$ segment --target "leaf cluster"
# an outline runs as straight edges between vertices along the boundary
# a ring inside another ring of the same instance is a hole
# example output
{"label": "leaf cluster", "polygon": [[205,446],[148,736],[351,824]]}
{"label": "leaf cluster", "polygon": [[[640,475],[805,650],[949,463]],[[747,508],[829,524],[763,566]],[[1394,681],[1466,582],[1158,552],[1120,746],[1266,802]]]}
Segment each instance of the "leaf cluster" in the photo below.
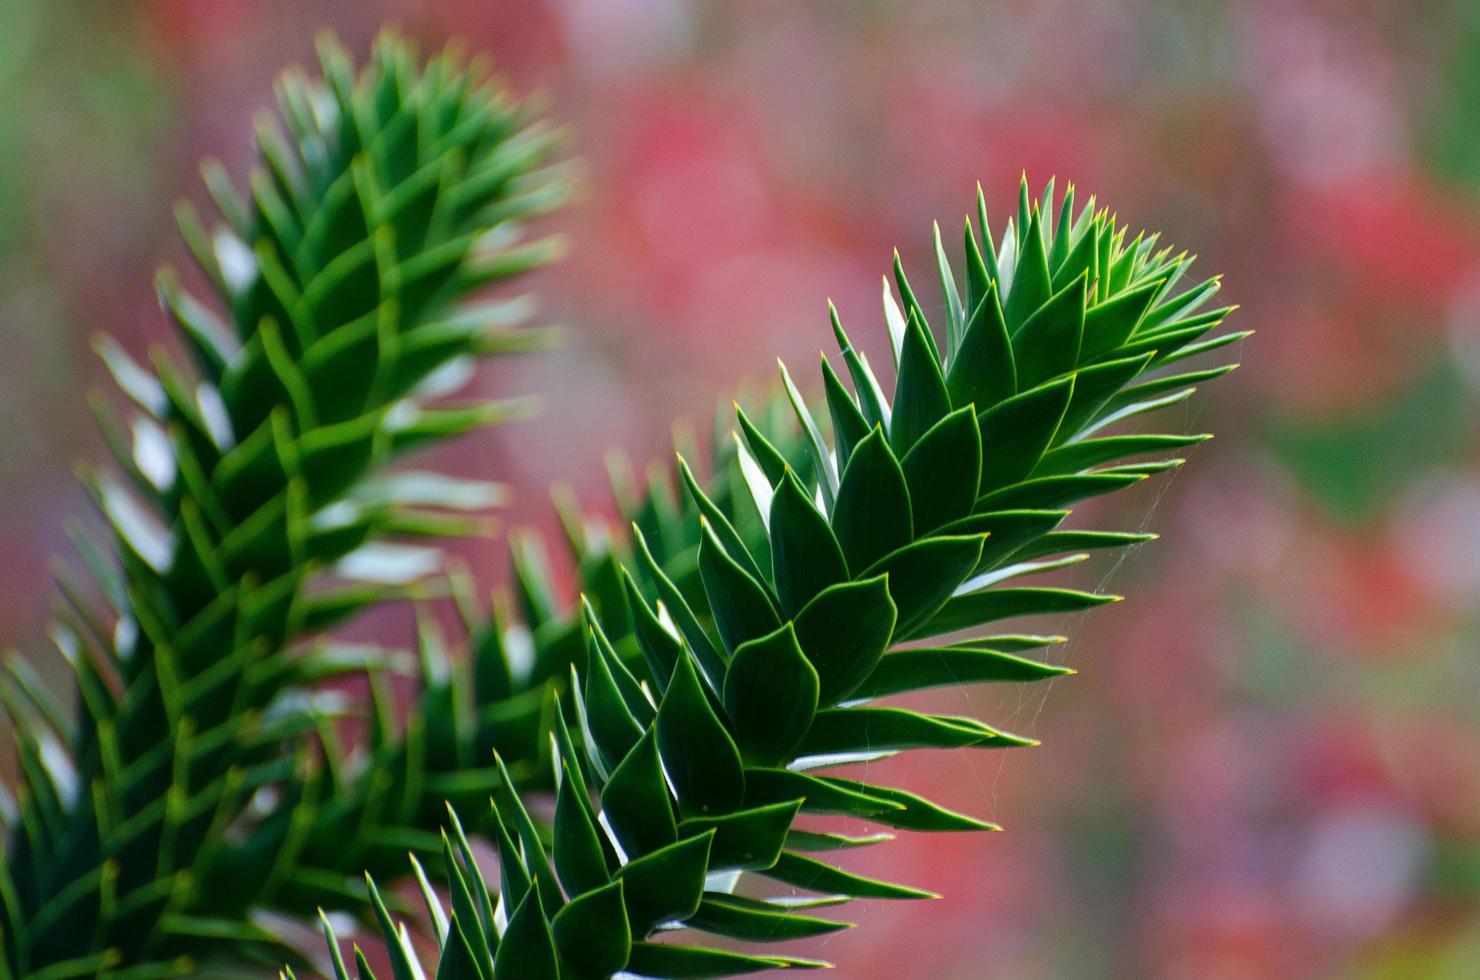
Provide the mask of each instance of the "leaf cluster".
{"label": "leaf cluster", "polygon": [[[558,242],[523,239],[522,223],[560,203],[568,181],[549,160],[559,140],[481,68],[449,50],[425,65],[405,41],[387,34],[359,74],[335,41],[320,44],[322,81],[289,72],[278,87],[279,117],[259,123],[256,167],[244,192],[211,163],[203,174],[220,216],[212,228],[187,204],[176,215],[206,288],[193,294],[169,268],[158,276],[158,296],[190,364],[159,352],[146,368],[105,337],[97,347],[131,406],[121,417],[100,402],[99,413],[119,474],[84,473],[106,530],[76,536],[92,581],[65,580],[54,639],[76,682],[75,719],[16,661],[2,693],[15,728],[21,776],[2,818],[7,839],[0,867],[0,978],[152,978],[186,972],[211,953],[284,955],[278,939],[247,914],[258,907],[308,915],[317,905],[360,906],[363,869],[399,874],[408,850],[438,854],[443,802],[484,799],[494,773],[474,763],[494,749],[542,743],[551,701],[538,677],[509,678],[498,641],[487,640],[472,672],[451,670],[427,631],[417,666],[396,652],[338,643],[326,631],[369,606],[423,592],[443,538],[477,532],[500,487],[397,466],[409,451],[523,412],[522,402],[452,399],[477,359],[542,346],[548,333],[528,327],[529,301],[491,288],[555,256]],[[348,675],[371,676],[376,710],[366,738],[345,744],[345,702],[332,683]],[[416,701],[404,725],[395,724],[389,676],[409,672],[418,678]]]}
{"label": "leaf cluster", "polygon": [[[448,977],[703,977],[821,965],[793,957],[656,941],[667,930],[758,942],[792,939],[843,927],[809,910],[852,898],[913,899],[927,892],[847,872],[829,860],[832,852],[879,843],[893,831],[982,831],[993,826],[898,788],[834,774],[836,767],[918,749],[1010,750],[1034,742],[980,720],[897,707],[886,699],[923,689],[989,682],[1030,683],[1067,673],[1037,653],[1060,639],[1000,631],[1006,619],[1087,610],[1117,597],[1034,584],[1032,578],[1152,536],[1065,525],[1075,503],[1131,486],[1183,462],[1175,453],[1208,437],[1134,431],[1129,424],[1182,401],[1233,365],[1186,369],[1185,359],[1225,348],[1245,334],[1214,332],[1230,309],[1207,309],[1219,282],[1183,283],[1192,258],[1128,231],[1092,202],[1077,210],[1074,191],[1031,197],[1025,180],[1016,213],[994,240],[979,191],[976,229],[968,219],[958,274],[937,232],[935,265],[945,317],[933,328],[897,256],[882,299],[895,370],[891,394],[833,313],[838,355],[821,361],[822,404],[809,407],[784,364],[780,373],[800,445],[782,446],[737,406],[731,452],[706,485],[680,455],[676,504],[661,479],[625,509],[635,518],[632,553],[616,565],[622,594],[610,584],[582,609],[584,656],[573,665],[569,696],[555,719],[556,804],[548,836],[506,782],[493,797],[494,840],[500,855],[500,887],[486,887],[469,861],[447,854],[470,898],[454,886],[449,914],[427,895]],[[743,874],[816,894],[811,900],[747,897],[734,887]],[[885,828],[862,838],[823,832],[811,817],[845,814]],[[382,916],[398,979],[416,975],[415,958],[388,914]]]}

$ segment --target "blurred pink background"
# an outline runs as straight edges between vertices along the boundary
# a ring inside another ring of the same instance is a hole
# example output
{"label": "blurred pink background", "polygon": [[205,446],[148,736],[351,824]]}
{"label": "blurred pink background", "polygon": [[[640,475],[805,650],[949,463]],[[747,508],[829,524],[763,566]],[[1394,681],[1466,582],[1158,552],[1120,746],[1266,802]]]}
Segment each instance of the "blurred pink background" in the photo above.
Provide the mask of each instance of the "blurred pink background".
{"label": "blurred pink background", "polygon": [[[67,553],[65,527],[88,516],[71,463],[104,458],[84,395],[104,384],[87,339],[106,329],[137,353],[167,337],[150,288],[158,261],[186,262],[169,214],[175,196],[203,198],[194,166],[214,154],[240,175],[250,159],[250,115],[269,106],[275,73],[311,57],[314,31],[331,26],[360,53],[385,21],[433,45],[458,36],[570,124],[588,174],[582,203],[551,223],[571,236],[572,257],[533,284],[569,337],[562,351],[494,366],[479,382],[487,393],[543,395],[543,415],[465,443],[442,461],[519,489],[507,522],[550,524],[546,487],[569,481],[591,507],[605,508],[603,452],[664,459],[671,418],[700,425],[746,381],[769,385],[777,355],[804,366],[829,342],[824,300],[834,298],[854,336],[879,334],[878,281],[896,244],[921,279],[932,224],[957,229],[980,179],[995,212],[1005,213],[1024,169],[1037,185],[1054,174],[1199,255],[1202,273],[1224,272],[1237,328],[1256,328],[1241,371],[1193,400],[1184,424],[1219,433],[1182,472],[1119,501],[1120,525],[1161,531],[1163,541],[1085,575],[1132,599],[1075,624],[1064,658],[1082,673],[1045,689],[973,689],[950,705],[1046,743],[1012,755],[921,754],[891,768],[901,783],[1005,824],[1005,835],[905,838],[857,857],[855,866],[943,893],[942,901],[848,908],[861,927],[795,951],[835,960],[842,978],[1472,978],[1480,975],[1480,163],[1480,8],[1467,0],[1427,3],[1318,0],[1127,2],[547,0],[314,1],[54,0],[0,6],[0,645],[39,652],[51,603],[48,562]],[[496,540],[462,550],[488,581],[504,574],[506,549]]]}

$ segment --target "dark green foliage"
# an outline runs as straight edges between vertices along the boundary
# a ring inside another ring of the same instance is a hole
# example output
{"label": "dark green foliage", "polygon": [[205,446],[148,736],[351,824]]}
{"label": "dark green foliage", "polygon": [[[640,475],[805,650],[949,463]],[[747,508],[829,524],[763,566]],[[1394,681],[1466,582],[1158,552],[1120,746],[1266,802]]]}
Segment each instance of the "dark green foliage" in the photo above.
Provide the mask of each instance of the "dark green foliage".
{"label": "dark green foliage", "polygon": [[[177,214],[210,293],[197,299],[166,269],[158,279],[159,297],[193,363],[189,371],[161,354],[145,369],[104,338],[98,348],[136,411],[125,428],[99,410],[126,482],[99,473],[86,475],[108,531],[78,537],[105,608],[70,581],[54,635],[77,680],[76,719],[29,685],[7,697],[23,768],[0,869],[0,978],[159,977],[190,971],[212,954],[282,956],[277,940],[247,918],[259,906],[308,917],[316,906],[363,907],[363,868],[384,876],[403,874],[407,850],[435,856],[448,798],[468,808],[505,779],[489,762],[491,748],[504,748],[525,780],[541,774],[552,702],[542,676],[564,677],[568,660],[511,677],[497,623],[480,637],[472,670],[452,670],[431,624],[423,625],[417,668],[402,654],[338,644],[320,631],[377,602],[419,594],[440,564],[435,538],[474,531],[498,487],[388,466],[406,451],[521,412],[520,402],[448,402],[476,359],[543,344],[546,332],[524,328],[527,303],[518,296],[468,297],[553,257],[555,242],[519,243],[519,220],[546,211],[563,197],[563,180],[546,163],[556,140],[478,68],[448,52],[421,68],[409,45],[386,36],[360,74],[332,40],[321,45],[322,82],[291,72],[278,87],[282,124],[263,123],[249,193],[238,192],[214,164],[204,172],[223,223],[212,231],[187,204]],[[364,744],[341,746],[345,699],[324,686],[338,677],[369,674],[375,698]],[[403,722],[391,705],[391,674],[417,677],[416,704]],[[465,920],[447,972],[477,975],[462,953],[485,944]],[[484,613],[465,603],[471,626]]]}
{"label": "dark green foliage", "polygon": [[[964,291],[939,247],[936,251],[946,321],[933,333],[896,258],[897,303],[886,285],[885,316],[898,369],[892,401],[833,316],[852,392],[827,368],[822,385],[836,440],[830,444],[783,366],[782,383],[800,430],[799,448],[777,448],[780,429],[737,413],[737,434],[706,486],[680,461],[682,505],[655,478],[645,499],[622,485],[617,495],[637,528],[635,561],[618,600],[595,603],[585,625],[592,653],[567,708],[579,745],[559,718],[560,806],[552,842],[501,846],[501,862],[540,882],[552,860],[562,879],[538,906],[550,914],[560,977],[586,977],[596,955],[608,976],[625,933],[594,924],[577,929],[555,908],[596,896],[615,905],[610,882],[660,859],[676,870],[620,893],[631,929],[624,971],[652,977],[718,976],[817,963],[651,942],[668,925],[764,942],[814,934],[828,926],[787,903],[733,895],[733,880],[741,870],[828,896],[911,899],[928,893],[851,874],[826,861],[824,852],[888,839],[886,834],[855,840],[807,830],[806,814],[847,814],[893,828],[924,831],[979,831],[992,826],[899,789],[824,775],[832,767],[914,748],[1002,749],[1036,744],[977,720],[880,705],[879,697],[945,685],[1037,681],[1069,672],[1023,655],[1059,638],[989,633],[1001,619],[1085,609],[1114,597],[1018,583],[1023,577],[1076,563],[1088,549],[1127,547],[1147,535],[1059,529],[1072,503],[1138,482],[1181,461],[1121,463],[1187,446],[1197,438],[1103,432],[1188,396],[1191,384],[1222,372],[1158,371],[1189,353],[1219,349],[1241,334],[1203,339],[1229,311],[1201,312],[1218,282],[1178,289],[1191,260],[1142,236],[1130,242],[1105,211],[1075,210],[1071,189],[1055,224],[1052,186],[1037,205],[1025,185],[1000,245],[968,234]],[[699,854],[707,854],[704,894],[692,894]],[[505,823],[515,804],[495,801]]]}

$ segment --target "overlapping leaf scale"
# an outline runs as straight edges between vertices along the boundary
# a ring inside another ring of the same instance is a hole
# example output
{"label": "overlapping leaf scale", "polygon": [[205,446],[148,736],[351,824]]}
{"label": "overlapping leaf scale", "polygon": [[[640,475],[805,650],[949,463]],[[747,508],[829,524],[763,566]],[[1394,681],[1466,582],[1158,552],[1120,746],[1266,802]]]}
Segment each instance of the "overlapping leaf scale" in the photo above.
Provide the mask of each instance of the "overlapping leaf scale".
{"label": "overlapping leaf scale", "polygon": [[455,683],[432,654],[423,657],[420,707],[401,728],[385,702],[367,754],[338,747],[340,699],[323,685],[344,674],[381,674],[396,659],[382,651],[299,641],[383,600],[414,594],[439,564],[436,538],[478,529],[498,487],[385,465],[414,448],[520,412],[519,402],[448,401],[479,357],[541,345],[547,334],[527,327],[528,302],[520,297],[467,298],[551,257],[555,242],[520,242],[520,222],[559,203],[565,182],[548,161],[555,139],[486,75],[450,51],[422,68],[408,44],[387,35],[359,75],[333,40],[321,44],[322,82],[291,72],[278,87],[281,120],[261,123],[251,186],[239,192],[213,163],[204,172],[222,222],[212,230],[188,204],[177,215],[207,288],[196,297],[170,269],[159,274],[159,298],[193,364],[188,370],[160,354],[145,368],[104,337],[97,347],[136,412],[122,424],[105,407],[98,411],[123,476],[87,475],[108,533],[77,538],[93,583],[68,583],[54,635],[77,680],[79,715],[74,721],[16,666],[7,693],[23,770],[0,872],[0,977],[168,976],[206,953],[275,942],[244,916],[259,903],[301,912],[358,899],[363,866],[399,874],[407,848],[436,851],[441,799],[483,799],[490,776],[473,768],[495,745],[512,754],[544,742],[548,701],[521,718],[505,697],[495,717],[471,717],[443,706],[518,693],[497,687],[501,650],[478,657],[478,680]]}
{"label": "overlapping leaf scale", "polygon": [[[827,852],[889,839],[888,833],[855,839],[808,828],[807,814],[846,814],[900,830],[979,830],[991,826],[899,789],[825,774],[834,766],[917,748],[1007,748],[1033,743],[982,721],[906,710],[877,699],[922,689],[985,682],[1032,682],[1069,672],[1030,656],[1059,638],[990,632],[999,620],[1088,609],[1114,597],[1030,584],[1028,576],[1075,564],[1093,549],[1130,547],[1150,535],[1062,527],[1074,502],[1125,487],[1181,462],[1168,454],[1205,437],[1145,433],[1117,425],[1173,403],[1232,366],[1178,373],[1176,361],[1233,343],[1243,334],[1211,335],[1228,310],[1202,311],[1218,283],[1181,287],[1191,260],[1142,235],[1132,239],[1093,203],[1077,212],[1071,188],[1055,215],[1053,185],[1035,202],[1023,184],[1018,212],[994,245],[979,196],[977,231],[967,223],[964,278],[936,251],[946,321],[933,331],[899,261],[883,302],[897,372],[892,399],[834,315],[844,372],[822,365],[829,426],[810,412],[789,375],[782,380],[801,446],[779,450],[768,426],[737,412],[734,441],[705,489],[680,454],[678,504],[664,479],[653,478],[646,497],[618,489],[624,512],[636,516],[633,554],[622,570],[628,604],[606,597],[585,607],[585,662],[576,666],[568,708],[556,717],[559,788],[552,845],[510,833],[500,843],[509,926],[501,939],[485,935],[493,965],[464,975],[501,979],[506,946],[539,951],[533,976],[717,976],[815,963],[652,941],[675,926],[746,940],[781,940],[827,928],[798,902],[742,897],[733,888],[742,871],[817,893],[820,905],[850,897],[915,898],[926,892],[845,872],[825,860]],[[527,823],[517,798],[499,796],[494,808],[507,827]]]}

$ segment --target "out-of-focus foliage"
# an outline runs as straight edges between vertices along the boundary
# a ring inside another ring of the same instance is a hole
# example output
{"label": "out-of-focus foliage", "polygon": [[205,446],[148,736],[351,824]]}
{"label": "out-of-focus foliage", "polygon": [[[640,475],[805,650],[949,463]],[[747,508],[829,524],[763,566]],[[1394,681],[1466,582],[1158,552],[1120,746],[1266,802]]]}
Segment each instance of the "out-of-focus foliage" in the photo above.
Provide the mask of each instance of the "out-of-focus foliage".
{"label": "out-of-focus foliage", "polygon": [[[192,294],[168,266],[157,277],[159,299],[192,366],[159,352],[146,369],[106,334],[96,344],[121,393],[135,404],[120,418],[100,402],[98,414],[118,471],[82,473],[109,532],[77,537],[89,578],[64,577],[53,641],[74,682],[69,704],[50,695],[27,660],[11,663],[0,696],[15,735],[20,773],[0,815],[6,838],[0,865],[0,974],[9,977],[162,977],[193,970],[216,952],[282,954],[279,936],[252,921],[262,908],[307,916],[319,905],[358,907],[364,868],[439,848],[435,830],[448,800],[480,798],[501,774],[476,762],[497,747],[515,756],[521,777],[540,773],[552,670],[512,674],[499,637],[477,643],[473,667],[453,671],[433,634],[421,637],[418,702],[402,722],[381,675],[396,670],[396,653],[335,642],[325,631],[377,604],[405,597],[439,569],[438,539],[475,532],[473,514],[497,501],[496,485],[394,466],[407,452],[508,418],[511,402],[451,400],[480,359],[537,346],[544,332],[527,328],[528,300],[483,292],[551,259],[553,242],[522,242],[520,222],[562,201],[566,186],[547,161],[556,138],[478,67],[449,51],[423,64],[407,42],[386,34],[361,72],[335,40],[321,43],[322,79],[291,71],[279,83],[280,120],[262,120],[248,192],[238,191],[218,163],[203,170],[218,213],[213,228],[188,204],[176,216],[207,287]],[[345,745],[339,728],[346,712],[325,684],[368,673],[376,696],[367,738]]]}
{"label": "out-of-focus foliage", "polygon": [[[583,324],[567,355],[528,366],[516,387],[496,368],[486,390],[559,391],[538,421],[503,428],[444,465],[533,487],[566,478],[588,502],[603,496],[600,455],[610,444],[666,459],[668,419],[707,412],[714,391],[815,353],[820,288],[852,323],[878,310],[877,260],[897,241],[907,255],[929,249],[920,214],[950,214],[974,179],[994,192],[1028,171],[1070,177],[1118,202],[1123,220],[1164,229],[1239,284],[1240,325],[1261,331],[1238,384],[1188,408],[1188,429],[1218,429],[1219,452],[1154,492],[1126,491],[1124,521],[1152,518],[1168,539],[1121,566],[1107,587],[1139,599],[1097,613],[1096,640],[1065,645],[1077,680],[1031,690],[921,696],[920,707],[991,718],[1047,744],[1006,763],[941,756],[871,764],[866,772],[1003,823],[1012,836],[959,835],[847,854],[849,869],[953,895],[952,902],[859,905],[859,930],[794,946],[853,977],[1112,976],[1473,976],[1480,967],[1480,732],[1470,695],[1480,684],[1480,568],[1468,529],[1480,524],[1480,312],[1480,174],[1475,165],[1475,5],[1461,0],[1425,3],[1211,0],[1025,4],[969,0],[869,3],[404,0],[0,4],[35,30],[0,33],[0,131],[6,232],[0,263],[4,499],[0,501],[0,618],[8,644],[39,648],[49,586],[38,573],[79,505],[69,462],[99,456],[88,411],[73,394],[100,381],[85,340],[103,325],[136,351],[160,333],[147,278],[157,257],[181,255],[164,215],[201,155],[224,155],[233,173],[245,168],[244,114],[269,104],[271,78],[328,22],[361,49],[386,19],[433,39],[461,34],[529,86],[547,86],[577,123],[592,179],[578,219],[586,245],[544,282],[562,321]],[[479,578],[505,574],[500,550],[462,549]],[[516,517],[548,518],[540,492],[516,501]],[[1097,563],[1067,583],[1092,588],[1112,567]],[[1165,569],[1196,566],[1191,588]],[[885,346],[857,336],[878,363]]]}

